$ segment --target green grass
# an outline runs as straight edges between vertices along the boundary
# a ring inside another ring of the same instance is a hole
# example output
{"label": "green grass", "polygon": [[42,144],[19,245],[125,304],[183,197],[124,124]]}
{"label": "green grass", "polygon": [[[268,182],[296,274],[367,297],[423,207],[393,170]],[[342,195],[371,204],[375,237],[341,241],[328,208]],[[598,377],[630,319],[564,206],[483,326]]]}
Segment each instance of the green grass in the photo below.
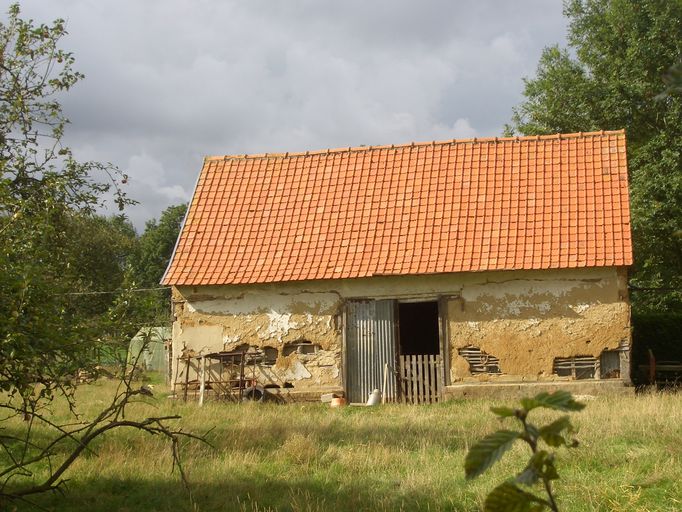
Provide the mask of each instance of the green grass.
{"label": "green grass", "polygon": [[[502,463],[472,483],[464,481],[463,461],[468,445],[501,425],[488,410],[494,401],[459,401],[429,406],[391,406],[335,409],[319,404],[304,405],[232,404],[208,403],[202,408],[168,399],[162,394],[129,410],[132,416],[182,414],[178,426],[195,433],[207,433],[213,448],[190,441],[183,446],[185,467],[192,485],[195,508],[190,505],[189,497],[172,468],[169,445],[163,440],[130,430],[115,431],[96,443],[95,452],[80,458],[66,475],[69,479],[65,495],[53,494],[33,499],[47,510],[96,512],[101,511],[307,511],[480,510],[486,493],[523,464],[526,454],[520,445],[507,455]],[[563,511],[670,511],[682,509],[682,395],[650,394],[633,397],[600,397],[589,401],[586,410],[573,414],[581,446],[573,451],[561,450],[557,461],[561,478],[555,489]],[[78,399],[86,417],[104,406],[114,387],[112,382],[101,382],[80,388]],[[55,406],[54,418],[67,419],[66,411]],[[32,510],[27,504],[17,504],[17,510]],[[540,412],[538,422],[552,415]]]}

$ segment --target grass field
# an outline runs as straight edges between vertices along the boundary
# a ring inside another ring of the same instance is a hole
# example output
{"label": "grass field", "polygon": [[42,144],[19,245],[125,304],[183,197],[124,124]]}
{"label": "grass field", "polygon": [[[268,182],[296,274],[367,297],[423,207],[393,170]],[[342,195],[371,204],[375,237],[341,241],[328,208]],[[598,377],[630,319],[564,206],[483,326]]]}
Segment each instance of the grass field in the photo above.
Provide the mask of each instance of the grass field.
{"label": "grass field", "polygon": [[[129,411],[134,415],[181,414],[180,427],[195,433],[207,432],[213,448],[192,441],[183,446],[185,465],[192,487],[194,506],[172,467],[169,446],[164,440],[121,429],[96,443],[95,452],[78,460],[67,475],[69,481],[65,495],[53,494],[33,499],[41,508],[58,511],[232,511],[393,511],[480,510],[487,491],[523,464],[525,453],[520,445],[489,473],[472,482],[464,481],[463,460],[468,446],[478,438],[498,428],[499,423],[488,410],[493,401],[460,401],[428,406],[392,406],[334,409],[318,404],[304,405],[232,404],[208,403],[203,407],[170,400],[162,393]],[[555,487],[562,511],[682,511],[682,394],[647,394],[634,397],[598,397],[589,401],[586,410],[573,414],[581,446],[573,451],[560,451],[558,463],[561,479]],[[92,415],[105,404],[114,389],[112,382],[99,382],[79,389],[79,400],[85,415]],[[55,418],[67,419],[66,411],[56,407]],[[16,510],[34,510],[26,504],[16,504]]]}

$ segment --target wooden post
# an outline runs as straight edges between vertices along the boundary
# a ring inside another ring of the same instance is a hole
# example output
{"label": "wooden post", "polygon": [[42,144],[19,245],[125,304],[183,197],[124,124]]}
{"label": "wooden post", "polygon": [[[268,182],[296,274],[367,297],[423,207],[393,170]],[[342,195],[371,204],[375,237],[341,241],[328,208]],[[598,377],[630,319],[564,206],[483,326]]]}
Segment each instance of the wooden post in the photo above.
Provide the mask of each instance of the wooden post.
{"label": "wooden post", "polygon": [[656,385],[656,360],[654,355],[651,349],[648,349],[649,363],[649,385]]}
{"label": "wooden post", "polygon": [[407,403],[407,393],[405,364],[404,360],[404,356],[400,355],[399,357],[400,377],[399,381],[401,398],[401,403]]}
{"label": "wooden post", "polygon": [[382,388],[382,404],[386,404],[386,390],[387,386],[388,370],[388,363],[384,363],[383,383]]}
{"label": "wooden post", "polygon": [[200,385],[199,402],[199,406],[202,406],[204,401],[205,387],[205,366],[206,358],[202,354],[201,359],[199,371],[200,373]]}
{"label": "wooden post", "polygon": [[435,369],[436,365],[436,356],[430,355],[429,358],[429,383],[431,387],[429,395],[429,402],[433,404],[436,402],[436,390],[438,386],[435,379],[436,375]]}
{"label": "wooden post", "polygon": [[186,360],[185,375],[184,396],[184,402],[187,402],[188,392],[189,373],[190,367],[191,358],[187,357]]}
{"label": "wooden post", "polygon": [[424,357],[420,354],[416,354],[417,364],[417,404],[424,404]]}
{"label": "wooden post", "polygon": [[417,363],[417,355],[410,355],[411,362],[411,366],[412,370],[411,374],[412,386],[412,404],[419,404],[419,379],[419,375]]}

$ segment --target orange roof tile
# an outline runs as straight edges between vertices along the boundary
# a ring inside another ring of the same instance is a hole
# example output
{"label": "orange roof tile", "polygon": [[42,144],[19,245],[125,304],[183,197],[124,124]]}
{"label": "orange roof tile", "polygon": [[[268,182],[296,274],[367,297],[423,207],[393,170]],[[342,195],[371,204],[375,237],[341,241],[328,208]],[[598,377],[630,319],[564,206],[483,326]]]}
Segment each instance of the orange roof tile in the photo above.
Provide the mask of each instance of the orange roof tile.
{"label": "orange roof tile", "polygon": [[622,131],[530,137],[458,140],[393,146],[351,148],[299,153],[206,157],[174,255],[162,282],[171,285],[235,284],[471,271],[619,266],[632,264],[632,256],[625,137]]}

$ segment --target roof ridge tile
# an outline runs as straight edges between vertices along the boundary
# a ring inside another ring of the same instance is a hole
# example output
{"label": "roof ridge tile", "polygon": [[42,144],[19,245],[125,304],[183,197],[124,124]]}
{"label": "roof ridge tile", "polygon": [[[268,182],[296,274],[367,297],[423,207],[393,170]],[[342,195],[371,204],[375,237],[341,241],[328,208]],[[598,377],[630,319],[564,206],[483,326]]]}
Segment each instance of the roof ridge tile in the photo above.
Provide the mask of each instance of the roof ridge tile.
{"label": "roof ridge tile", "polygon": [[268,153],[236,154],[205,156],[204,160],[253,159],[272,158],[284,158],[336,153],[340,152],[367,151],[433,145],[473,144],[493,142],[497,143],[506,142],[519,142],[527,140],[560,140],[574,138],[601,137],[605,135],[625,135],[625,129],[618,130],[566,133],[560,133],[541,135],[537,134],[525,136],[493,137],[452,139],[439,141],[434,140],[428,141],[386,145],[365,145],[336,148],[329,148],[296,152],[277,153],[273,152]]}

